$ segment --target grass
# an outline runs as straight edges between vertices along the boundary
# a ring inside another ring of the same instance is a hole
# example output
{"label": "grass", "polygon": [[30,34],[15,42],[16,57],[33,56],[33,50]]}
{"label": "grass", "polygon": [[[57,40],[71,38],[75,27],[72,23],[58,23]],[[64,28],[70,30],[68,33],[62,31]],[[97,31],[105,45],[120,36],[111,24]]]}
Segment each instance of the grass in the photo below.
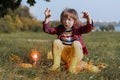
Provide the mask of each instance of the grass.
{"label": "grass", "polygon": [[[0,80],[119,80],[120,78],[120,55],[120,39],[119,37],[120,33],[118,32],[94,32],[87,34],[83,35],[84,41],[89,50],[89,54],[86,56],[84,58],[85,61],[90,61],[96,63],[94,64],[99,64],[97,63],[102,62],[108,64],[108,67],[100,72],[98,73],[87,72],[87,71],[80,72],[77,74],[71,74],[66,71],[62,65],[61,67],[61,71],[56,71],[52,72],[47,69],[51,66],[52,62],[51,60],[47,60],[46,57],[47,52],[51,50],[52,42],[55,38],[57,36],[50,35],[40,32],[41,33],[25,32],[19,32],[17,33],[3,34],[2,32],[0,35]],[[25,69],[18,66],[17,63],[9,59],[9,55],[13,53],[14,54],[20,57],[21,60],[28,63],[32,63],[31,62],[29,58],[29,54],[32,48],[36,48],[41,54],[42,56],[40,60],[39,66],[37,68],[33,68]]]}

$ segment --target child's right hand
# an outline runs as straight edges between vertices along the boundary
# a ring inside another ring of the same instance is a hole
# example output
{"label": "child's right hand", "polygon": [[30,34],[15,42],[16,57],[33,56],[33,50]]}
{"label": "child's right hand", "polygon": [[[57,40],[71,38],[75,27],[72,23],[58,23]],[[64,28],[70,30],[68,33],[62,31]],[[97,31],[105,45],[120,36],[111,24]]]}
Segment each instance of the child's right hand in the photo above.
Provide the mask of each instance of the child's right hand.
{"label": "child's right hand", "polygon": [[50,9],[46,8],[45,12],[44,13],[46,18],[49,18],[51,16],[51,12]]}

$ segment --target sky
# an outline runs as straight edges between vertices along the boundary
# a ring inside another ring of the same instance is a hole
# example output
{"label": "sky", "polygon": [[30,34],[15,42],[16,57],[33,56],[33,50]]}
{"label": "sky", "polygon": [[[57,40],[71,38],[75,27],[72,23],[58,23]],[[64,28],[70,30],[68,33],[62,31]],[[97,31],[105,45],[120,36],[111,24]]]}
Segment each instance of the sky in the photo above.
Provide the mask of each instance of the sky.
{"label": "sky", "polygon": [[83,11],[87,11],[89,14],[91,18],[92,20],[93,18],[93,21],[109,22],[113,22],[114,21],[119,22],[120,20],[120,0],[51,0],[51,2],[47,2],[43,0],[36,0],[36,4],[35,5],[31,7],[26,3],[26,0],[22,0],[22,5],[25,5],[31,8],[30,9],[31,14],[37,19],[40,20],[44,20],[44,16],[45,18],[44,13],[45,9],[48,8],[51,10],[51,20],[60,20],[60,15],[62,11],[66,8],[72,8],[77,10],[75,11],[77,11],[79,15],[79,19],[82,21],[83,21],[85,20],[81,18],[82,14],[80,13]]}

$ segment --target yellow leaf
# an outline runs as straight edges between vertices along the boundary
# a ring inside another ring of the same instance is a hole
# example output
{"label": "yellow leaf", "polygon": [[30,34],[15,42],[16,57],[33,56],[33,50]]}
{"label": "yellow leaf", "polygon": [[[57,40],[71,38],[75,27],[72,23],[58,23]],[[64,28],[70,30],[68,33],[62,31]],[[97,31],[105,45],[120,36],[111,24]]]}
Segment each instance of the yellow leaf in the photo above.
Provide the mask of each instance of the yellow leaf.
{"label": "yellow leaf", "polygon": [[28,63],[20,63],[20,65],[19,63],[20,67],[25,68],[29,68],[33,67],[32,64]]}
{"label": "yellow leaf", "polygon": [[19,57],[13,54],[11,54],[10,53],[9,58],[14,61],[19,62],[21,61]]}

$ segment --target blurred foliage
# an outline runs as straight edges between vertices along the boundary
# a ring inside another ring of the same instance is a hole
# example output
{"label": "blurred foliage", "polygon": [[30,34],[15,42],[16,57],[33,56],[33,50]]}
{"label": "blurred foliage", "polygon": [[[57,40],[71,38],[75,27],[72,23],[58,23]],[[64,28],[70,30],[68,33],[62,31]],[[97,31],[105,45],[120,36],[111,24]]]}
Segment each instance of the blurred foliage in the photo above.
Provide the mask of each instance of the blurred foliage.
{"label": "blurred foliage", "polygon": [[8,14],[4,16],[4,17],[0,19],[0,32],[8,33],[12,32],[23,31],[34,31],[35,32],[42,31],[42,22],[39,21],[33,18],[31,14],[29,12],[29,8],[25,6],[20,6],[19,8],[14,11],[14,14],[9,8],[9,10]]}
{"label": "blurred foliage", "polygon": [[[39,21],[37,20],[30,14],[29,9],[27,6],[19,6],[19,8],[17,8],[17,9],[13,11],[10,9],[8,10],[8,14],[1,18],[0,19],[0,33],[7,33],[24,31],[40,32],[42,32],[43,31],[42,26],[42,22],[44,21]],[[55,27],[59,24],[61,23],[58,21],[51,21],[51,26]]]}
{"label": "blurred foliage", "polygon": [[33,16],[32,16],[29,11],[29,7],[25,6],[19,6],[19,8],[18,8],[13,12],[9,10],[8,14],[13,15],[11,16],[18,15],[20,17],[24,17],[31,18],[32,20]]}
{"label": "blurred foliage", "polygon": [[55,27],[59,25],[60,23],[60,21],[51,21],[50,25],[51,23],[51,27]]}
{"label": "blurred foliage", "polygon": [[106,25],[100,26],[100,30],[103,31],[115,31],[114,25],[110,24]]}
{"label": "blurred foliage", "polygon": [[[7,14],[9,9],[14,10],[18,8],[21,4],[22,0],[0,0],[0,18],[3,17],[5,17],[3,16]],[[34,5],[36,2],[36,0],[26,0],[26,1],[30,6],[34,6]],[[51,1],[49,0],[43,0],[49,2]]]}
{"label": "blurred foliage", "polygon": [[3,17],[6,13],[7,15],[8,9],[16,10],[14,9],[18,8],[21,3],[22,0],[0,0],[0,9],[1,13],[0,11],[0,17]]}

